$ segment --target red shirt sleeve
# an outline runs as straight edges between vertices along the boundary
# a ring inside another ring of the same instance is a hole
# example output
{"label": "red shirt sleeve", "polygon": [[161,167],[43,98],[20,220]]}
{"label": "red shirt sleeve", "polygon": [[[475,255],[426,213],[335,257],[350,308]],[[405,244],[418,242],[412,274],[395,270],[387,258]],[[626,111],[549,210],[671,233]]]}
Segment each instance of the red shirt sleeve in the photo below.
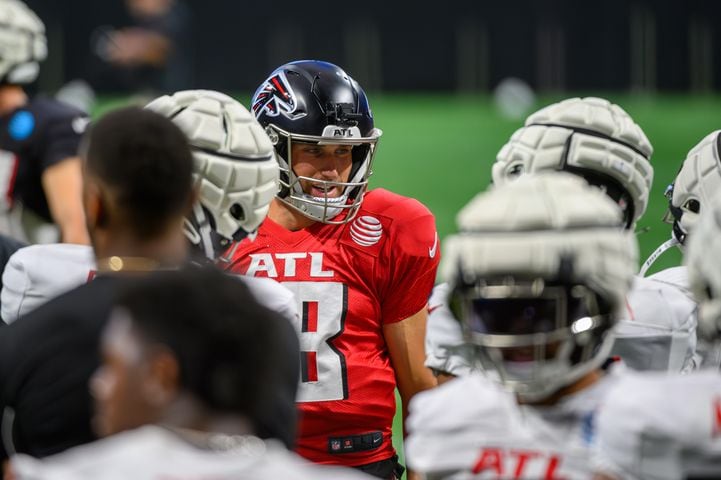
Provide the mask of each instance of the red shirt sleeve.
{"label": "red shirt sleeve", "polygon": [[390,281],[382,305],[382,320],[384,324],[393,323],[404,320],[420,311],[426,305],[436,279],[436,274],[440,258],[440,246],[433,214],[419,202],[413,200],[404,205],[404,211],[394,220],[394,238],[390,247],[389,270]]}

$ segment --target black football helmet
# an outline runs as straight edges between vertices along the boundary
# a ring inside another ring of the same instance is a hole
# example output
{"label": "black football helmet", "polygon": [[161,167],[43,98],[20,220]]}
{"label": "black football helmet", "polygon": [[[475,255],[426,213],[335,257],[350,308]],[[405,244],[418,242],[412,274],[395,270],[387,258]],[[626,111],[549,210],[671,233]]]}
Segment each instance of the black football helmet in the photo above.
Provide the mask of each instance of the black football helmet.
{"label": "black football helmet", "polygon": [[[281,172],[279,198],[293,208],[310,218],[324,223],[341,224],[351,221],[360,207],[372,171],[371,167],[377,144],[382,132],[375,128],[372,113],[365,93],[358,83],[339,67],[325,61],[303,60],[284,64],[271,73],[255,92],[252,101],[252,110],[259,122],[264,126],[276,149]],[[291,146],[294,142],[352,146],[353,164],[348,182],[323,181],[297,176],[294,171]],[[324,184],[326,193],[334,187],[342,187],[343,194],[336,198],[325,195],[321,197],[312,196],[303,192],[299,180],[307,180]]]}

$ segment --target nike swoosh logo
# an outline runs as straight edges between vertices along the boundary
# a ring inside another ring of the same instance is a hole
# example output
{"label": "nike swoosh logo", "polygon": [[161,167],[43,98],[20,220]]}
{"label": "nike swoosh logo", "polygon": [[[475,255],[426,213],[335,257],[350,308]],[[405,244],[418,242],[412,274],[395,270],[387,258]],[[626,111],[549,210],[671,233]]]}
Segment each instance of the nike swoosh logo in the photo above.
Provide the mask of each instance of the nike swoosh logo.
{"label": "nike swoosh logo", "polygon": [[432,247],[428,249],[429,256],[430,258],[434,258],[436,254],[437,250],[438,242],[438,236],[436,231],[433,247],[432,245]]}
{"label": "nike swoosh logo", "polygon": [[439,305],[428,306],[427,310],[429,315],[442,306],[444,305],[440,304],[437,304]]}

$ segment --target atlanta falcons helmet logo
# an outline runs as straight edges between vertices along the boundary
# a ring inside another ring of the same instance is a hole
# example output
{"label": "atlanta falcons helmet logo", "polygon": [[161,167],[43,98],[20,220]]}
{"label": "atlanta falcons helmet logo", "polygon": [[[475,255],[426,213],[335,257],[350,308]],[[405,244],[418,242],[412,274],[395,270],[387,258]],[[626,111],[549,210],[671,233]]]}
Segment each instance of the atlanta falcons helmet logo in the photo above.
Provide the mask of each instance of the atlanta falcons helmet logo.
{"label": "atlanta falcons helmet logo", "polygon": [[295,113],[297,106],[296,97],[288,82],[284,72],[278,72],[272,74],[265,82],[261,88],[257,91],[252,101],[252,111],[257,118],[263,111],[269,117],[276,117],[281,113],[292,121],[305,116],[305,113]]}

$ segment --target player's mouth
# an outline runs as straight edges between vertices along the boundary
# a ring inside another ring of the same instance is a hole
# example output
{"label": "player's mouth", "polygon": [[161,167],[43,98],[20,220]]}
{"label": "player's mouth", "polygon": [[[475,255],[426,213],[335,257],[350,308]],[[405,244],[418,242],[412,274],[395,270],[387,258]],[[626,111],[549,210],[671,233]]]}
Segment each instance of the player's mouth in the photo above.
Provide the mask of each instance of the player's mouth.
{"label": "player's mouth", "polygon": [[314,197],[321,197],[336,198],[341,195],[341,187],[324,184],[310,183],[310,190],[309,194]]}

